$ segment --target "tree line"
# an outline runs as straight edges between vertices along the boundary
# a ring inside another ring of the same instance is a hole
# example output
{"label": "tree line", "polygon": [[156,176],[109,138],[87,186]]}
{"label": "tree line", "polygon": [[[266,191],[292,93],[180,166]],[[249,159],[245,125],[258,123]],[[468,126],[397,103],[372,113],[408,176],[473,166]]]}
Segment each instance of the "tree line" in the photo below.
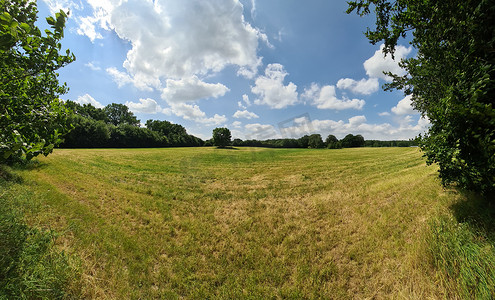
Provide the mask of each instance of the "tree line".
{"label": "tree line", "polygon": [[186,129],[181,125],[172,123],[167,121],[149,120],[145,123],[146,127],[140,127],[140,122],[127,106],[123,104],[112,103],[102,108],[97,108],[90,104],[81,104],[68,100],[65,105],[74,113],[67,119],[72,129],[66,136],[60,146],[66,148],[126,148],[173,147],[195,147],[205,145],[203,140],[187,133]]}
{"label": "tree line", "polygon": [[223,147],[227,146],[248,147],[286,148],[310,148],[315,149],[322,148],[335,149],[361,147],[407,147],[416,146],[419,144],[415,138],[407,141],[403,140],[384,141],[374,140],[365,140],[363,136],[358,134],[358,135],[349,134],[340,140],[330,133],[324,141],[322,138],[321,134],[317,134],[305,135],[298,139],[292,138],[258,140],[254,139],[244,140],[237,138],[231,141],[231,136],[230,131],[226,128],[217,128],[213,130],[213,138],[205,142],[205,146],[216,146]]}

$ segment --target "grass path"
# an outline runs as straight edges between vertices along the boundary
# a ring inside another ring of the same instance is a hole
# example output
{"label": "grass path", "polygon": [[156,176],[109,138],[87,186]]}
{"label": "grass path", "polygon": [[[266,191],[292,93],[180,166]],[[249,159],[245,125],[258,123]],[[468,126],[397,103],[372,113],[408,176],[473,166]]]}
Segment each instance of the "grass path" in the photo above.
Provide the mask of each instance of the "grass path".
{"label": "grass path", "polygon": [[46,158],[40,159],[40,165],[34,170],[20,172],[29,188],[37,192],[40,203],[28,212],[33,223],[48,226],[63,233],[58,240],[59,247],[81,258],[82,279],[80,285],[84,296],[90,298],[247,298],[415,298],[442,297],[446,292],[437,284],[432,266],[424,259],[424,234],[430,219],[445,211],[459,196],[441,189],[434,166],[426,167],[420,152],[414,148],[367,148],[331,150],[241,148],[237,150],[206,148],[171,148],[167,149],[115,149],[77,150],[59,149]]}

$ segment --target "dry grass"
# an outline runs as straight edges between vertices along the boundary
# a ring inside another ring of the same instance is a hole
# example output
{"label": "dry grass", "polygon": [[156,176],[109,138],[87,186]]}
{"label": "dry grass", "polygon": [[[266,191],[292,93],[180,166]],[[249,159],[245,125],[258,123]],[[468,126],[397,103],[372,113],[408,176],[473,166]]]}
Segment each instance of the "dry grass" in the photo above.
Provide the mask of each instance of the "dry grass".
{"label": "dry grass", "polygon": [[447,211],[448,206],[461,196],[442,189],[436,177],[436,168],[427,166],[416,148],[367,148],[338,150],[272,149],[241,148],[237,150],[205,148],[183,148],[179,149],[87,150],[59,150],[41,161],[41,167],[22,175],[30,189],[47,194],[39,210],[30,213],[34,223],[45,224],[64,233],[58,242],[59,246],[81,258],[83,276],[81,289],[85,298],[294,298],[415,298],[443,298],[447,293],[435,280],[435,271],[425,259],[425,233],[430,219]]}

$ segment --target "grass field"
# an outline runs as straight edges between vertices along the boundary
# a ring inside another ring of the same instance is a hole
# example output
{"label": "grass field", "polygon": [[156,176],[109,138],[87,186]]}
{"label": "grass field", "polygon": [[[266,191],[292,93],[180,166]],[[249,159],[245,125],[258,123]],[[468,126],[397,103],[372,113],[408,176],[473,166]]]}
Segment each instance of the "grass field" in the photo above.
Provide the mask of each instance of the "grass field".
{"label": "grass field", "polygon": [[[451,207],[466,197],[441,187],[434,166],[427,167],[417,148],[363,148],[334,150],[242,148],[238,149],[190,148],[164,149],[115,149],[77,150],[59,149],[27,170],[13,170],[22,180],[10,185],[7,192],[18,197],[18,206],[22,208],[32,226],[55,229],[60,234],[56,240],[56,247],[76,258],[81,275],[72,288],[85,298],[136,298],[195,299],[218,298],[293,298],[413,298],[417,299],[455,297],[449,278],[445,279],[431,254],[432,226],[442,216],[452,219]],[[490,258],[494,251],[489,243],[485,251]]]}

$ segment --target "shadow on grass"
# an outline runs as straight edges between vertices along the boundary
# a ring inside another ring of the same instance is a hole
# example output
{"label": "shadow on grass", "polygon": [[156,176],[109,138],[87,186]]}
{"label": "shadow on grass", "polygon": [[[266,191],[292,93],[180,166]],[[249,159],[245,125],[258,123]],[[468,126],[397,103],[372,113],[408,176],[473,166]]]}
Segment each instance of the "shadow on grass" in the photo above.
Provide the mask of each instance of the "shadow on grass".
{"label": "shadow on grass", "polygon": [[459,201],[451,205],[452,217],[440,216],[430,223],[430,234],[427,244],[432,262],[439,272],[439,278],[449,292],[448,298],[475,299],[495,299],[495,250],[495,205],[487,200],[472,193],[460,192],[462,196]]}
{"label": "shadow on grass", "polygon": [[467,224],[474,230],[478,231],[480,234],[485,236],[491,244],[495,246],[495,203],[474,193],[466,192],[460,192],[463,196],[461,200],[454,204],[450,207],[457,222]]}

